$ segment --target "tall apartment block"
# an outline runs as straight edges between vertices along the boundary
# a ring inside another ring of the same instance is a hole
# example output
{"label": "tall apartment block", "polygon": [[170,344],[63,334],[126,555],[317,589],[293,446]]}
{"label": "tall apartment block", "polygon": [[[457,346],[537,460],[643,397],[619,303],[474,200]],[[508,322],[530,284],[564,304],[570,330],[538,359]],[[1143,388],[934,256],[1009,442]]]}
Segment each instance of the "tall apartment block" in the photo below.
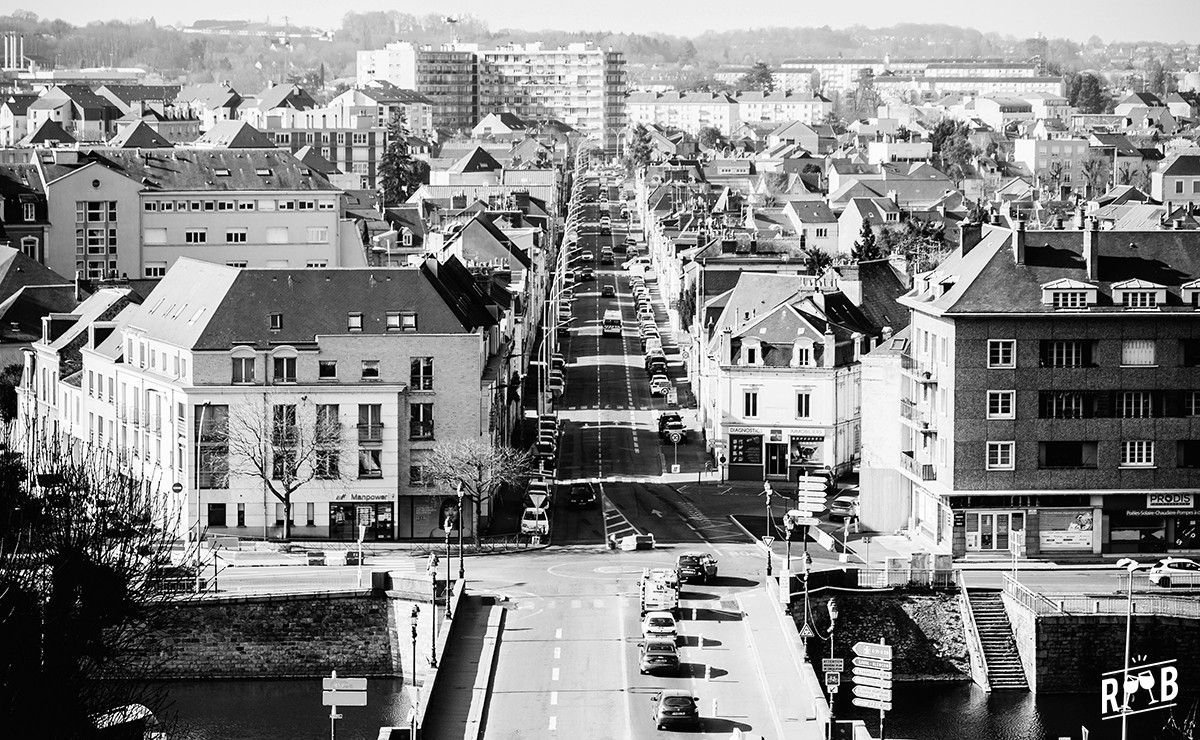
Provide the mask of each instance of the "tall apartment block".
{"label": "tall apartment block", "polygon": [[444,45],[437,49],[427,46],[418,46],[408,42],[394,42],[379,50],[361,50],[357,52],[357,82],[361,86],[376,80],[383,80],[404,89],[416,90],[429,98],[433,105],[433,126],[439,129],[470,130],[479,120],[479,101],[477,63],[477,49],[472,45]]}
{"label": "tall apartment block", "polygon": [[615,152],[619,133],[625,125],[625,97],[627,86],[624,55],[620,52],[601,50],[583,42],[555,48],[545,48],[539,43],[506,46],[490,50],[479,50],[476,45],[447,45],[435,50],[406,42],[390,43],[384,50],[358,51],[357,72],[359,84],[381,79],[426,95],[434,102],[434,126],[445,129],[468,129],[489,113],[510,112],[527,119],[554,118],[579,130],[599,137],[606,149]]}

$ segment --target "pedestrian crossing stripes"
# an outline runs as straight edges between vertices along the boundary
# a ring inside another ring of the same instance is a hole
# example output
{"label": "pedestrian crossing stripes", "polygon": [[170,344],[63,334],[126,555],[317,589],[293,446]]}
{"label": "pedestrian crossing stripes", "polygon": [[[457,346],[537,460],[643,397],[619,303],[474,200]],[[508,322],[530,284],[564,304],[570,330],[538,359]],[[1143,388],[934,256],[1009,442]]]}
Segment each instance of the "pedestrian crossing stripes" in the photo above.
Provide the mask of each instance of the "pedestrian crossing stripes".
{"label": "pedestrian crossing stripes", "polygon": [[605,520],[605,538],[615,537],[619,539],[625,536],[641,534],[640,530],[629,521],[620,510],[616,508],[606,496],[602,494],[602,502]]}

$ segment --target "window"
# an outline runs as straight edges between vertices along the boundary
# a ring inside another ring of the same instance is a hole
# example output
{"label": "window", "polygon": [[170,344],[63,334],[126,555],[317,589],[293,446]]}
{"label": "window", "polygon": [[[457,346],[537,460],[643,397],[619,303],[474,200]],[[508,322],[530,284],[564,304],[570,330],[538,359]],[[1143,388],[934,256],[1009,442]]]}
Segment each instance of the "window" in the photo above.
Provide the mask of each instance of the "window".
{"label": "window", "polygon": [[1186,416],[1200,416],[1200,391],[1196,390],[1184,391],[1184,408]]}
{"label": "window", "polygon": [[[195,405],[194,410],[196,449],[198,456],[197,467],[198,487],[204,489],[223,489],[228,487],[228,405]],[[111,440],[113,431],[110,420],[108,431]]]}
{"label": "window", "polygon": [[416,391],[428,391],[433,390],[433,357],[419,357],[411,359],[410,368],[410,389]]}
{"label": "window", "polygon": [[1088,306],[1087,295],[1087,291],[1051,291],[1052,307],[1056,309],[1074,309],[1085,308]]}
{"label": "window", "polygon": [[269,326],[271,331],[281,331],[283,326],[283,319],[281,313],[271,313],[269,316]]}
{"label": "window", "polygon": [[375,448],[359,448],[359,478],[382,478],[382,473],[381,466],[382,450]]}
{"label": "window", "polygon": [[417,440],[432,440],[434,436],[433,403],[411,403],[410,408],[410,439]]}
{"label": "window", "polygon": [[165,276],[167,269],[166,262],[148,262],[144,264],[144,277],[149,278],[160,278]]}
{"label": "window", "polygon": [[1200,468],[1200,440],[1182,440],[1177,443],[1177,450],[1176,457],[1177,467],[1184,468]]}
{"label": "window", "polygon": [[232,360],[232,382],[236,384],[244,384],[253,383],[255,378],[255,357],[234,357]]}
{"label": "window", "polygon": [[306,525],[310,527],[315,526],[315,504],[309,501],[306,505]]}
{"label": "window", "polygon": [[746,347],[746,361],[748,365],[753,365],[757,364],[757,352],[756,348],[752,347]]}
{"label": "window", "polygon": [[380,360],[363,360],[361,367],[361,378],[365,380],[376,380],[380,379]]}
{"label": "window", "polygon": [[248,263],[245,261],[229,261],[225,262],[226,266],[237,268],[246,268]]}
{"label": "window", "polygon": [[311,200],[298,200],[297,203],[297,210],[302,211],[310,211],[315,210],[315,201]]}
{"label": "window", "polygon": [[987,470],[1014,470],[1014,462],[1013,458],[1015,443],[1010,441],[1004,442],[989,442],[987,444],[987,462],[986,466]]}
{"label": "window", "polygon": [[202,228],[193,228],[184,230],[185,244],[203,244],[207,243],[207,230]]}
{"label": "window", "polygon": [[237,503],[237,527],[245,527],[245,503]]}
{"label": "window", "polygon": [[337,360],[318,360],[318,379],[337,379]]}
{"label": "window", "polygon": [[1041,342],[1041,366],[1046,367],[1086,367],[1092,365],[1092,343],[1074,340],[1048,340]]}
{"label": "window", "polygon": [[1139,340],[1124,340],[1122,347],[1122,356],[1121,365],[1126,366],[1155,366],[1155,345],[1154,340]]}
{"label": "window", "polygon": [[407,332],[413,332],[417,331],[417,314],[413,312],[402,312],[400,317],[401,319],[401,330]]}
{"label": "window", "polygon": [[386,315],[386,330],[390,332],[393,331],[401,331],[401,321],[399,312],[388,312]]}
{"label": "window", "polygon": [[1085,396],[1082,392],[1074,391],[1040,391],[1039,396],[1039,418],[1062,419],[1074,419],[1094,416],[1093,406],[1090,402],[1085,405]]}
{"label": "window", "polygon": [[325,268],[329,265],[327,260],[311,260],[306,262],[306,268],[312,269],[317,268]]}
{"label": "window", "polygon": [[246,229],[230,229],[225,231],[225,239],[226,243],[237,244],[247,243],[248,233]]}
{"label": "window", "polygon": [[826,238],[828,235],[828,228],[824,227],[819,227],[814,230],[815,236],[817,238]]}
{"label": "window", "polygon": [[318,210],[326,211],[330,211],[335,210],[335,201],[329,200],[321,200],[317,202]]}
{"label": "window", "polygon": [[167,243],[167,230],[164,228],[147,228],[143,230],[143,245],[162,245]]}
{"label": "window", "polygon": [[278,203],[278,211],[296,211],[296,202],[291,200],[279,200]]}
{"label": "window", "polygon": [[348,314],[347,327],[349,332],[361,332],[363,324],[363,317],[361,313],[356,312]]}
{"label": "window", "polygon": [[276,383],[295,383],[297,378],[296,373],[297,357],[275,357],[273,361],[274,373],[274,378]]}
{"label": "window", "polygon": [[1009,390],[1004,390],[1000,391],[988,391],[988,406],[987,419],[1010,419],[1014,418],[1014,401],[1015,391]]}
{"label": "window", "polygon": [[1097,452],[1098,446],[1095,441],[1060,441],[1056,442],[1039,442],[1039,467],[1045,469],[1066,468],[1097,469]]}
{"label": "window", "polygon": [[409,485],[415,487],[426,486],[426,481],[424,475],[424,468],[420,465],[410,465],[409,478]]}
{"label": "window", "polygon": [[328,227],[307,227],[307,243],[328,243]]}
{"label": "window", "polygon": [[280,502],[275,504],[274,508],[275,514],[275,526],[282,526],[285,519],[285,507],[283,503]]}
{"label": "window", "polygon": [[1153,393],[1149,391],[1123,391],[1118,394],[1118,415],[1122,418],[1148,418],[1154,416],[1153,401]]}
{"label": "window", "polygon": [[411,231],[406,228],[402,231],[401,242],[403,246],[411,246],[413,243],[413,235]]}
{"label": "window", "polygon": [[[1200,366],[1200,339],[1186,339],[1181,341],[1182,366],[1187,367],[1193,367]],[[1200,293],[1196,296],[1200,299]]]}
{"label": "window", "polygon": [[1122,443],[1121,467],[1154,467],[1154,440],[1127,440]]}
{"label": "window", "polygon": [[266,242],[269,244],[284,244],[288,243],[288,227],[268,227],[266,233]]}
{"label": "window", "polygon": [[224,527],[226,524],[226,505],[222,503],[209,503],[207,506],[207,526],[212,527]]}
{"label": "window", "polygon": [[1015,367],[1015,340],[1005,339],[1000,340],[988,340],[988,368],[1011,368]]}
{"label": "window", "polygon": [[231,211],[235,210],[236,206],[235,201],[229,201],[223,200],[217,202],[217,211]]}
{"label": "window", "polygon": [[377,443],[382,441],[381,404],[358,404],[358,436],[360,443],[367,442]]}
{"label": "window", "polygon": [[237,203],[237,211],[253,211],[255,208],[255,202],[252,200],[239,200]]}
{"label": "window", "polygon": [[743,392],[743,416],[747,418],[753,418],[757,417],[758,407],[758,392],[755,390],[747,390]]}
{"label": "window", "polygon": [[316,450],[314,462],[315,477],[319,479],[327,479],[325,480],[338,479],[340,476],[340,452],[336,449],[325,448]]}
{"label": "window", "polygon": [[1124,308],[1156,308],[1158,305],[1158,295],[1157,291],[1124,291],[1122,296]]}
{"label": "window", "polygon": [[352,145],[366,145],[368,142],[368,133],[363,133],[356,132],[352,134]]}
{"label": "window", "polygon": [[36,220],[36,207],[34,203],[23,203],[23,220],[26,222],[32,222]]}
{"label": "window", "polygon": [[811,393],[807,392],[798,392],[796,395],[796,414],[797,418],[809,418],[811,415]]}
{"label": "window", "polygon": [[272,444],[276,446],[286,446],[295,444],[297,437],[298,426],[297,415],[297,408],[295,404],[275,404],[272,408],[273,413],[272,420]]}

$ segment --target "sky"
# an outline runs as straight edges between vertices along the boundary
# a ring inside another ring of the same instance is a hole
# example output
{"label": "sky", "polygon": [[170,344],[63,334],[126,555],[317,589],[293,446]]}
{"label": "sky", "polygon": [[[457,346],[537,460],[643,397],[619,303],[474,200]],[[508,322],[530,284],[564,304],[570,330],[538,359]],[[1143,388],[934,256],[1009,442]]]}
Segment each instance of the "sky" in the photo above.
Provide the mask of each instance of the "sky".
{"label": "sky", "polygon": [[1094,34],[1107,41],[1147,40],[1200,43],[1200,0],[1151,0],[1143,5],[1123,0],[1006,0],[1000,3],[977,0],[928,0],[906,4],[895,0],[757,0],[744,6],[732,0],[605,0],[602,4],[580,0],[443,0],[437,4],[407,0],[353,0],[343,3],[295,2],[291,0],[256,0],[249,16],[246,0],[207,0],[201,3],[163,3],[159,0],[109,0],[104,3],[89,3],[78,0],[40,0],[30,8],[43,17],[60,18],[75,23],[100,20],[154,17],[160,23],[190,22],[199,17],[281,22],[286,14],[290,22],[336,29],[346,10],[392,10],[413,13],[468,14],[486,20],[490,28],[512,27],[529,29],[598,30],[694,35],[710,30],[772,26],[888,26],[899,22],[944,23],[1020,37],[1042,35],[1085,40]]}

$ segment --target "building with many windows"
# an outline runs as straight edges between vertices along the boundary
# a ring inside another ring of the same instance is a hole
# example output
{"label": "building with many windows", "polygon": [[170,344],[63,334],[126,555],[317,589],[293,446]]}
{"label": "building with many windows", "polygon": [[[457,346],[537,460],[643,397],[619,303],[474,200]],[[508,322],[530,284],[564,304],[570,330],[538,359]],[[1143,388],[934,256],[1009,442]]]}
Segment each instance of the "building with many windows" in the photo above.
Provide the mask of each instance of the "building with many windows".
{"label": "building with many windows", "polygon": [[864,409],[865,440],[862,477],[864,523],[881,531],[903,529],[924,545],[959,556],[975,553],[1056,557],[1102,553],[1185,551],[1200,550],[1200,247],[1195,230],[1103,231],[1091,220],[1081,229],[1026,232],[1022,221],[1010,228],[976,224],[963,226],[961,249],[933,271],[916,277],[913,289],[899,301],[913,313],[909,337],[877,350],[891,357],[868,357],[870,382],[899,391]]}
{"label": "building with many windows", "polygon": [[[430,484],[421,460],[438,441],[492,439],[494,414],[508,403],[502,386],[507,350],[498,330],[497,309],[460,262],[427,262],[418,267],[326,270],[233,268],[186,259],[179,261],[140,305],[128,305],[128,291],[100,290],[70,315],[53,314],[45,320],[45,335],[27,354],[20,404],[22,426],[61,433],[108,452],[167,491],[178,483],[186,500],[185,529],[253,537],[278,536],[289,519],[293,538],[354,540],[363,524],[370,540],[438,536],[447,511],[458,503],[452,493]],[[302,481],[292,495],[290,511],[272,492],[289,480]],[[470,531],[473,512],[463,512]]]}
{"label": "building with many windows", "polygon": [[436,49],[430,46],[415,45],[409,42],[394,42],[379,50],[361,50],[357,52],[357,82],[359,87],[369,86],[373,81],[383,81],[402,89],[418,91],[432,102],[432,123],[435,128],[451,131],[466,131],[476,124],[480,114],[477,45],[444,45]]}

